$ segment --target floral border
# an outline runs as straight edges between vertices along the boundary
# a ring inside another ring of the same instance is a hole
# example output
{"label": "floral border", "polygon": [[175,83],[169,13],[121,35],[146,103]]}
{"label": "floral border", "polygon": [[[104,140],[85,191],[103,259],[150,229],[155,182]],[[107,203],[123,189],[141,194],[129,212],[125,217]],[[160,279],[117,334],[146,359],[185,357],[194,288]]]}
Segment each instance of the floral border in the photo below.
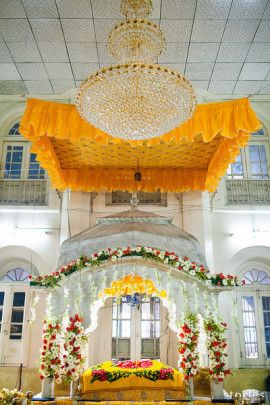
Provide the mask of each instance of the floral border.
{"label": "floral border", "polygon": [[244,284],[244,281],[239,280],[237,276],[227,275],[220,273],[216,274],[212,274],[207,268],[192,261],[190,261],[188,257],[179,257],[173,252],[163,251],[155,249],[151,247],[139,246],[132,246],[134,247],[118,248],[109,248],[93,253],[89,256],[83,256],[76,260],[72,261],[68,264],[60,268],[59,270],[48,275],[38,276],[33,277],[29,276],[31,286],[38,286],[52,288],[59,286],[59,282],[71,274],[86,267],[100,266],[104,262],[108,260],[115,262],[123,257],[142,257],[145,259],[150,260],[167,265],[177,270],[182,271],[190,275],[195,277],[201,281],[205,281],[206,285],[211,286],[224,287],[240,286]]}
{"label": "floral border", "polygon": [[[150,369],[153,364],[144,364],[148,367],[140,367],[140,364],[137,364],[136,367],[127,368],[125,367],[121,367],[116,364],[112,363],[112,367],[116,367],[114,371],[109,371],[102,368],[102,364],[92,367],[92,378],[90,381],[91,385],[96,381],[113,383],[113,382],[123,378],[127,378],[133,375],[138,377],[147,379],[151,381],[155,382],[159,380],[170,380],[174,381],[174,372],[173,368],[169,367],[162,363],[161,364],[162,367],[158,370]],[[141,363],[146,363],[152,361],[146,360],[142,360]]]}

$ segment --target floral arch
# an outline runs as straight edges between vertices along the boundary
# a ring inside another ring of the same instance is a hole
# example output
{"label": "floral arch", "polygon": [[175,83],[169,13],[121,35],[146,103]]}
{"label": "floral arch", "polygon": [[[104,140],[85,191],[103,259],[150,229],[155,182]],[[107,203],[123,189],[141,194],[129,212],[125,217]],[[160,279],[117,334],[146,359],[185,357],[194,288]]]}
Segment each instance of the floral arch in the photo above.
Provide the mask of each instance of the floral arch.
{"label": "floral arch", "polygon": [[[221,292],[231,290],[242,283],[235,277],[228,275],[210,273],[208,269],[193,262],[189,261],[187,257],[179,257],[173,252],[161,251],[154,248],[142,246],[133,246],[114,249],[109,248],[93,253],[89,256],[84,256],[63,266],[50,275],[34,277],[31,282],[31,286],[37,290],[42,289],[47,289],[47,315],[48,321],[45,325],[45,336],[56,336],[62,327],[58,320],[64,319],[66,334],[75,326],[80,330],[76,339],[80,340],[96,328],[98,320],[98,311],[103,305],[107,297],[116,296],[120,298],[137,293],[161,297],[163,304],[167,307],[170,321],[169,326],[179,336],[179,366],[187,380],[191,380],[199,370],[199,357],[198,348],[199,328],[198,313],[203,317],[210,363],[209,373],[217,383],[221,383],[226,375],[230,372],[226,365],[226,325],[220,318],[218,312],[218,297]],[[77,371],[73,375],[77,378],[82,366],[80,353]],[[69,376],[68,381],[74,381],[73,376]],[[52,376],[57,374],[52,370]],[[52,327],[56,332],[50,331]]]}

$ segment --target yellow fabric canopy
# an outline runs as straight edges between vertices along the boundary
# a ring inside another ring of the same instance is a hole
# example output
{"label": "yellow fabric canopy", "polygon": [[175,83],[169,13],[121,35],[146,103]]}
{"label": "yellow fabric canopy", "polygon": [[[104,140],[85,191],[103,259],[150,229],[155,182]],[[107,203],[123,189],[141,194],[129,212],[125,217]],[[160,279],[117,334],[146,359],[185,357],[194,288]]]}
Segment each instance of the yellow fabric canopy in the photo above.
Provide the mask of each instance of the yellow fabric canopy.
{"label": "yellow fabric canopy", "polygon": [[[111,136],[92,126],[81,118],[74,105],[46,101],[35,99],[28,99],[26,109],[20,125],[20,131],[23,136],[32,142],[32,149],[37,155],[37,159],[48,173],[51,179],[53,187],[63,190],[69,188],[74,191],[136,190],[153,191],[159,189],[163,191],[179,192],[193,190],[206,190],[211,192],[215,190],[220,178],[239,153],[239,149],[247,144],[250,134],[259,129],[261,125],[251,107],[248,99],[242,99],[219,103],[214,103],[198,105],[192,118],[163,136],[143,141],[125,141]],[[134,179],[138,159],[143,181],[137,183]]]}

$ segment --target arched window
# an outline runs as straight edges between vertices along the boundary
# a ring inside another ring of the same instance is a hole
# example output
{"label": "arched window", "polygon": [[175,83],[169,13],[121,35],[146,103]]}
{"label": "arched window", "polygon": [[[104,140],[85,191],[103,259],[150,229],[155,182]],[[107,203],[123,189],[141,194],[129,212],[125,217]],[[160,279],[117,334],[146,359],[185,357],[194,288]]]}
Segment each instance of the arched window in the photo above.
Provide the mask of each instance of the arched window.
{"label": "arched window", "polygon": [[21,123],[17,122],[9,129],[8,134],[8,136],[21,136],[20,131],[19,133],[19,128],[20,124]]}
{"label": "arched window", "polygon": [[250,141],[248,146],[242,149],[240,153],[237,157],[235,162],[230,165],[227,171],[227,177],[231,179],[269,179],[269,165],[270,161],[269,152],[269,138],[266,130],[264,127],[253,133],[252,133]]}
{"label": "arched window", "polygon": [[29,280],[29,272],[19,267],[17,267],[13,269],[8,271],[4,276],[2,279],[3,282],[18,282],[16,281],[23,282],[28,282]]}
{"label": "arched window", "polygon": [[5,273],[1,279],[0,277],[0,331],[2,331],[2,344],[3,350],[0,349],[0,364],[24,364],[26,360],[26,351],[23,349],[26,344],[27,318],[28,318],[30,293],[29,278],[31,265],[26,263],[24,269],[24,263],[16,260],[6,265],[1,270]]}
{"label": "arched window", "polygon": [[241,327],[242,346],[241,353],[242,361],[243,365],[251,365],[262,366],[270,364],[270,287],[270,275],[263,269],[253,267],[244,272],[244,278],[246,285],[240,295],[240,302],[239,302],[242,314]]}
{"label": "arched window", "polygon": [[255,269],[251,269],[253,270],[247,271],[244,275],[244,279],[246,284],[248,285],[257,283],[263,285],[269,285],[270,283],[270,278],[266,272],[264,271],[259,270]]}

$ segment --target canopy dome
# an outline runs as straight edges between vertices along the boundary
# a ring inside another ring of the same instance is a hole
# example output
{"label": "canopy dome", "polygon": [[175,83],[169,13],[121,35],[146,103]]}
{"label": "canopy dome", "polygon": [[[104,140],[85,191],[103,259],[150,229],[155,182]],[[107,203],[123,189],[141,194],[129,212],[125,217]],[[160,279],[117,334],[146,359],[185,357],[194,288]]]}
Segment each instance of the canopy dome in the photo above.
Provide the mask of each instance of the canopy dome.
{"label": "canopy dome", "polygon": [[194,261],[199,264],[206,265],[205,259],[198,241],[195,237],[177,227],[172,224],[172,219],[136,209],[131,209],[125,211],[97,219],[96,225],[70,238],[63,242],[60,253],[59,266],[63,266],[72,260],[76,259],[82,255],[88,255],[108,247],[112,248],[139,245],[152,247],[161,250],[173,251],[177,256],[188,256],[190,260]]}

